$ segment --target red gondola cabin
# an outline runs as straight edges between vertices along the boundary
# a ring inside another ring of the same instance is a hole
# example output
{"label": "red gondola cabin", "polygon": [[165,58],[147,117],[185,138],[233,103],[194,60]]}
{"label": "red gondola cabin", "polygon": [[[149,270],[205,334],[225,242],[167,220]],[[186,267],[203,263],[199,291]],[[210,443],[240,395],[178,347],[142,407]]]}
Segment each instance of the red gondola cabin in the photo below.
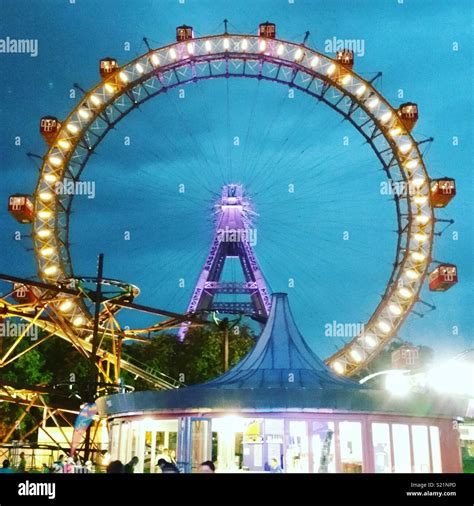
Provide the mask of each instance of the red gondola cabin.
{"label": "red gondola cabin", "polygon": [[99,68],[100,74],[103,79],[108,77],[115,72],[118,68],[118,64],[117,60],[109,57],[103,59],[101,59],[99,64]]}
{"label": "red gondola cabin", "polygon": [[57,135],[61,127],[61,122],[56,117],[50,116],[46,116],[41,118],[40,123],[40,132],[47,144],[51,144]]}
{"label": "red gondola cabin", "polygon": [[183,25],[176,28],[176,39],[178,42],[182,42],[193,38],[193,29],[191,26]]}
{"label": "red gondola cabin", "polygon": [[445,207],[456,194],[456,189],[455,180],[451,178],[442,178],[440,179],[435,179],[431,181],[431,191],[430,196],[432,205],[436,208],[440,208]]}
{"label": "red gondola cabin", "polygon": [[409,102],[400,105],[397,112],[399,117],[407,130],[410,131],[414,128],[418,119],[418,106],[414,103]]}
{"label": "red gondola cabin", "polygon": [[32,201],[29,195],[13,195],[9,197],[8,210],[16,220],[24,224],[33,222],[34,212],[34,206]]}
{"label": "red gondola cabin", "polygon": [[342,65],[348,68],[352,68],[354,63],[354,52],[351,50],[343,49],[345,50],[337,51],[336,54],[336,61],[337,61]]}
{"label": "red gondola cabin", "polygon": [[429,289],[432,291],[446,291],[458,282],[457,269],[456,265],[450,264],[440,264],[437,268],[432,271],[429,276]]}
{"label": "red gondola cabin", "polygon": [[20,303],[25,303],[34,302],[38,299],[34,291],[33,287],[29,286],[19,283],[14,283],[14,289],[12,295],[13,299]]}
{"label": "red gondola cabin", "polygon": [[259,26],[259,36],[265,38],[270,38],[274,39],[276,36],[276,25],[267,21],[268,22],[262,23]]}

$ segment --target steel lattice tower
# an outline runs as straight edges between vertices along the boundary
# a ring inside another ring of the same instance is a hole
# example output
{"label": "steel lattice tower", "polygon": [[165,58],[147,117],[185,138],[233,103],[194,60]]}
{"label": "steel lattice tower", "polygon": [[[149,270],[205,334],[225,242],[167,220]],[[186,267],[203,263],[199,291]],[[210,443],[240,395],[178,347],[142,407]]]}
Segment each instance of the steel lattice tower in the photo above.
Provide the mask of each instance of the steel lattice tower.
{"label": "steel lattice tower", "polygon": [[[252,244],[252,229],[251,217],[254,213],[251,208],[249,200],[244,197],[244,190],[242,185],[231,184],[223,186],[220,200],[216,205],[216,227],[210,250],[200,274],[187,309],[188,314],[196,313],[201,314],[217,311],[227,314],[247,314],[260,321],[265,321],[270,311],[271,301],[262,272],[259,266]],[[230,258],[239,258],[245,281],[240,282],[221,280],[225,262]],[[248,295],[249,301],[244,302],[232,301],[216,301],[216,296],[220,294],[232,295],[241,294]],[[180,329],[179,334],[180,338],[184,338],[188,328],[185,323]]]}

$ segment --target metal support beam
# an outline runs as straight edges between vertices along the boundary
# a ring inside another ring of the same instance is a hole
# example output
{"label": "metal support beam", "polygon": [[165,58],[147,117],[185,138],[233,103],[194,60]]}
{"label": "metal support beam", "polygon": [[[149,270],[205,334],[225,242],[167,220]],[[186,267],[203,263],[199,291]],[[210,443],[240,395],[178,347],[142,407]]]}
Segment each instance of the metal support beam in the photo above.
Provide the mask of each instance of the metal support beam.
{"label": "metal support beam", "polygon": [[10,438],[23,420],[29,412],[32,407],[34,407],[34,404],[37,398],[36,394],[31,401],[26,407],[23,411],[19,418],[17,419],[15,423],[3,438],[2,443],[6,443]]}
{"label": "metal support beam", "polygon": [[[78,290],[68,288],[64,286],[60,286],[48,284],[42,282],[30,280],[4,274],[0,274],[0,281],[5,281],[15,283],[19,283],[44,289],[45,290],[51,290],[57,293],[63,293],[76,296],[82,296],[83,294]],[[147,313],[160,315],[178,319],[182,321],[193,321],[192,317],[169,311],[154,308],[147,306],[137,304],[118,301],[114,301],[112,304],[120,307],[132,309]],[[100,303],[109,300],[104,297],[100,297]],[[202,323],[202,321],[194,318],[194,323]],[[91,295],[95,300],[97,294],[93,292]]]}
{"label": "metal support beam", "polygon": [[[100,253],[98,259],[97,278],[95,298],[95,306],[94,321],[92,343],[92,350],[90,356],[90,384],[88,385],[87,402],[93,403],[95,400],[97,377],[97,352],[99,345],[98,339],[99,339],[98,333],[99,327],[100,308],[102,292],[103,266],[104,254]],[[89,426],[86,432],[84,460],[89,460],[91,437],[91,427]]]}

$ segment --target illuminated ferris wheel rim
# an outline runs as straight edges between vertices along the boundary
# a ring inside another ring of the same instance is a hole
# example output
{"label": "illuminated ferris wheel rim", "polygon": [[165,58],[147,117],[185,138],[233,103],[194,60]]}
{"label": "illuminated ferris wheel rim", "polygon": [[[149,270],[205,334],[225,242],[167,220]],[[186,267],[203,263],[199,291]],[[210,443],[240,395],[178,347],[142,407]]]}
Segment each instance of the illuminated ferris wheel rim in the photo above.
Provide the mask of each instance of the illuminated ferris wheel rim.
{"label": "illuminated ferris wheel rim", "polygon": [[[323,101],[350,121],[365,138],[383,165],[389,181],[393,182],[395,177],[407,184],[408,191],[402,196],[394,194],[398,223],[398,240],[394,267],[383,297],[362,332],[327,361],[337,373],[349,375],[358,371],[392,339],[412,309],[425,280],[430,262],[434,235],[434,215],[429,196],[429,179],[418,145],[396,111],[372,84],[353,72],[352,67],[303,45],[274,38],[226,33],[220,35],[188,39],[151,50],[119,68],[86,93],[62,124],[45,156],[35,192],[35,217],[33,223],[34,246],[40,277],[50,282],[73,276],[68,244],[69,216],[73,195],[57,195],[56,183],[68,178],[77,182],[91,154],[112,127],[137,106],[171,88],[202,80],[220,77],[248,77],[273,81],[296,88]],[[62,314],[65,321],[81,330],[91,318],[84,303],[78,300]]]}

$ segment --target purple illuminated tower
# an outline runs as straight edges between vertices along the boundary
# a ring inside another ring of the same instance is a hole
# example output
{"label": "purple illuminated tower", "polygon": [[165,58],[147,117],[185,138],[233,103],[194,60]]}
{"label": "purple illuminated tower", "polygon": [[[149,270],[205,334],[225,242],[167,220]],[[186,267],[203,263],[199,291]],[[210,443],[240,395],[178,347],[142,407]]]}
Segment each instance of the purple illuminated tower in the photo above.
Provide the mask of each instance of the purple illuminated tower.
{"label": "purple illuminated tower", "polygon": [[[251,217],[254,213],[251,209],[249,200],[244,197],[243,185],[230,184],[223,186],[220,200],[216,205],[216,227],[211,248],[197,282],[187,309],[187,313],[205,314],[212,311],[217,311],[228,314],[238,314],[243,313],[251,316],[256,320],[264,322],[270,313],[271,300],[253,248],[256,241],[256,230],[252,228]],[[227,258],[239,258],[244,277],[244,282],[226,281],[221,279],[225,263]],[[248,301],[232,301],[216,300],[216,295],[247,295]],[[183,339],[188,329],[187,324],[182,324],[178,336]]]}

